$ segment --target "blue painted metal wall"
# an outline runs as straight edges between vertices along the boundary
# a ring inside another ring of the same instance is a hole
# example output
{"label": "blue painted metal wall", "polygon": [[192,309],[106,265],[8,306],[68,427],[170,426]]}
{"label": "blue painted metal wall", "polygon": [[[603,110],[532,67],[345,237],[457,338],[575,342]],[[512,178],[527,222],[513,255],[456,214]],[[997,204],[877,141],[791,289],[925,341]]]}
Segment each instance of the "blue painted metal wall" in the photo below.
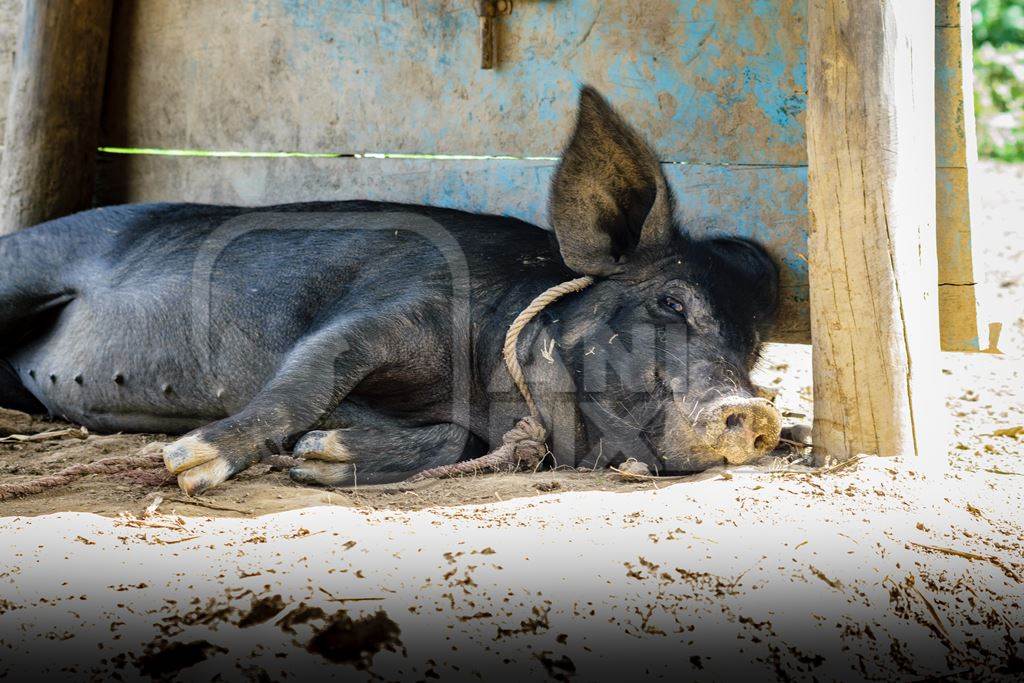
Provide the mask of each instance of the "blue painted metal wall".
{"label": "blue painted metal wall", "polygon": [[[804,0],[609,0],[518,0],[511,15],[500,20],[499,69],[479,69],[478,21],[471,0],[251,0],[232,2],[138,0],[120,5],[114,31],[103,141],[109,146],[215,150],[537,156],[556,157],[572,124],[576,90],[583,81],[597,85],[652,142],[662,157],[684,217],[714,220],[717,230],[752,236],[768,244],[783,264],[784,338],[807,339],[806,176],[803,116],[806,95]],[[105,197],[114,201],[173,199],[258,203],[310,199],[363,197],[420,202],[517,216],[544,225],[551,160],[248,159],[134,158],[109,161]]]}
{"label": "blue painted metal wall", "polygon": [[110,143],[219,149],[394,152],[534,156],[556,155],[572,120],[575,90],[582,81],[596,85],[649,135],[665,160],[711,163],[803,164],[806,159],[802,120],[806,97],[805,4],[802,0],[607,0],[519,0],[511,16],[501,19],[499,67],[491,72],[479,69],[478,21],[471,0],[250,0],[235,2],[136,0],[119,10],[111,99],[116,106],[107,123]]}

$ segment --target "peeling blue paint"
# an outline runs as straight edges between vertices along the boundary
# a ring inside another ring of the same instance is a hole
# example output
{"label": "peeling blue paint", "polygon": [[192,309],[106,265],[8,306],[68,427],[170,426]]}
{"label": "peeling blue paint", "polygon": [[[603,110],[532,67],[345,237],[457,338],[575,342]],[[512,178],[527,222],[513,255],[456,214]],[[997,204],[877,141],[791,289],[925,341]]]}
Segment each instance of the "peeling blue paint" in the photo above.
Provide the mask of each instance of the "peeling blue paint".
{"label": "peeling blue paint", "polygon": [[[305,54],[315,45],[315,70],[327,79],[340,103],[366,98],[368,87],[379,103],[394,103],[396,81],[367,84],[383,71],[408,70],[410,78],[429,80],[454,93],[469,87],[473,100],[490,111],[518,113],[528,101],[532,119],[541,124],[557,124],[572,116],[573,89],[581,82],[595,82],[612,100],[641,115],[637,125],[653,130],[654,144],[668,159],[703,161],[694,151],[712,139],[726,157],[714,161],[758,163],[791,162],[803,153],[804,137],[802,114],[806,106],[806,59],[803,45],[782,45],[776,36],[792,34],[792,26],[805,24],[805,3],[782,0],[757,0],[725,14],[720,0],[678,0],[636,4],[570,0],[516,5],[512,15],[502,20],[514,26],[519,39],[496,71],[483,79],[478,71],[477,18],[470,2],[462,6],[438,0],[411,3],[394,0],[250,0],[252,22],[286,21],[307,36],[294,43]],[[422,129],[416,152],[446,151],[452,135],[457,137],[468,121],[433,121]],[[531,148],[474,150],[490,154],[548,155],[556,152],[561,140],[538,139]],[[736,123],[750,119],[749,99],[762,116],[756,125],[743,124],[742,132],[752,135],[748,145],[737,134]],[[358,88],[350,81],[361,65]],[[480,126],[494,123],[478,116]]]}
{"label": "peeling blue paint", "polygon": [[[228,83],[223,100],[250,104],[251,91],[264,88],[248,119],[210,116],[195,100],[215,109],[221,95],[172,102],[145,120],[185,119],[184,134],[163,147],[203,147],[209,149],[298,149],[350,158],[371,151],[480,156],[472,161],[416,160],[416,171],[401,163],[347,168],[349,186],[324,195],[348,193],[510,215],[546,225],[547,187],[555,164],[520,159],[558,156],[576,105],[575,92],[582,83],[595,84],[654,143],[684,218],[710,220],[720,232],[753,237],[768,245],[781,262],[788,300],[806,302],[807,173],[804,116],[807,103],[806,2],[801,0],[651,0],[643,2],[584,0],[516,1],[512,15],[501,20],[507,29],[497,70],[479,70],[478,19],[468,0],[243,0],[236,11],[262,38],[272,40],[291,76],[268,82],[266,60],[259,69],[238,63],[239,83]],[[208,55],[191,49],[185,82],[201,83]],[[267,194],[306,192],[311,179],[292,180],[281,174]],[[234,55],[209,47],[223,74],[229,73]],[[161,146],[156,142],[129,139],[110,142],[122,146]],[[349,158],[308,160],[326,164],[359,163]],[[213,131],[227,119],[235,130]],[[806,320],[806,306],[790,310]],[[203,37],[216,44],[216,32]],[[294,113],[299,123],[284,123]]]}

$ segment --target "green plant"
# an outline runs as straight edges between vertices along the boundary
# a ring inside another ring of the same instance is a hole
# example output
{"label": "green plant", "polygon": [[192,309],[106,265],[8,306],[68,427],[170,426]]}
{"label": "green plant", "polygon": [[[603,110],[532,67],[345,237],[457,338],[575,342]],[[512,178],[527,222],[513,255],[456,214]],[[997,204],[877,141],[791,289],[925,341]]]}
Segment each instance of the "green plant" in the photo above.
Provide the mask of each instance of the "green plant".
{"label": "green plant", "polygon": [[1024,0],[973,0],[973,17],[975,97],[979,155],[1007,160],[1024,161]]}
{"label": "green plant", "polygon": [[1011,161],[1024,160],[1024,46],[1014,46],[1004,45],[998,48],[986,43],[975,51],[975,96],[979,155]]}
{"label": "green plant", "polygon": [[1024,46],[1024,0],[974,0],[972,4],[975,48],[987,43],[997,47],[1008,44],[1020,46]]}

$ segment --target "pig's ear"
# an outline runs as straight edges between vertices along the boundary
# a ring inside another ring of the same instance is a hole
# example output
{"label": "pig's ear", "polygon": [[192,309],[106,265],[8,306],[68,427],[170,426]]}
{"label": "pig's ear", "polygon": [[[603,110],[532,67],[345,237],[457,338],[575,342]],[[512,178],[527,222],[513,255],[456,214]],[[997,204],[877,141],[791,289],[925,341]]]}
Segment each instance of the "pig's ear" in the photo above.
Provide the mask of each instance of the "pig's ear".
{"label": "pig's ear", "polygon": [[637,252],[668,243],[673,229],[673,201],[657,157],[645,140],[622,119],[596,90],[586,86],[581,89],[575,129],[554,175],[550,194],[549,217],[557,237],[562,256],[567,265],[577,272],[594,275],[607,275],[623,271]]}
{"label": "pig's ear", "polygon": [[713,267],[717,275],[717,281],[724,290],[728,290],[730,297],[739,297],[731,300],[730,309],[736,312],[748,312],[744,319],[752,319],[763,334],[767,334],[775,321],[780,302],[780,274],[778,265],[763,246],[746,238],[728,237],[716,237],[707,242],[711,252],[720,259]]}

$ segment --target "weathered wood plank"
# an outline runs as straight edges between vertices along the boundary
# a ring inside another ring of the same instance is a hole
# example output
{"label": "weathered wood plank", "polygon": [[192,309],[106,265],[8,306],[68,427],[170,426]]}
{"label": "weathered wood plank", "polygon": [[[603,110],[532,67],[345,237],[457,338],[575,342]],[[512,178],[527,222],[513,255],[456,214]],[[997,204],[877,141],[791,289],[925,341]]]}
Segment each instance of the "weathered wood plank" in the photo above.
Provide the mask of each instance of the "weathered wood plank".
{"label": "weathered wood plank", "polygon": [[978,302],[971,235],[971,182],[977,157],[973,103],[971,25],[971,9],[969,0],[937,0],[936,5],[936,97],[937,227],[940,327],[942,349],[949,351],[973,351],[979,349]]}
{"label": "weathered wood plank", "polygon": [[938,374],[938,323],[936,254],[935,151],[934,4],[929,0],[881,0],[869,4],[852,0],[811,0],[809,6],[809,94],[807,118],[810,226],[809,240],[811,325],[813,341],[814,418],[813,437],[817,458],[845,458],[861,453],[917,455],[927,464],[945,462]]}
{"label": "weathered wood plank", "polygon": [[0,235],[89,207],[93,197],[95,162],[111,15],[112,0],[27,0],[22,15],[17,51],[7,112],[3,159],[0,165]]}
{"label": "weathered wood plank", "polygon": [[15,49],[20,18],[23,4],[22,0],[0,0],[0,140],[3,140],[7,116],[7,107],[14,64]]}
{"label": "weathered wood plank", "polygon": [[[186,201],[251,205],[320,200],[355,199],[413,202],[517,217],[546,227],[547,188],[554,169],[554,162],[401,160],[391,159],[311,159],[307,158],[245,159],[111,155],[102,159],[100,202]],[[666,174],[677,196],[680,211],[698,233],[717,230],[754,237],[767,244],[782,264],[783,306],[777,340],[808,342],[806,234],[806,171],[802,168],[715,167],[665,164]]]}
{"label": "weathered wood plank", "polygon": [[805,104],[805,3],[801,0],[695,0],[515,2],[512,14],[502,18],[498,68],[481,70],[475,3],[464,0],[355,0],[344,2],[281,0],[137,0],[119,3],[115,23],[104,140],[110,146],[245,150],[427,153],[532,156],[556,156],[572,123],[577,84],[591,81],[650,137],[664,160],[733,163],[805,164],[802,116]]}

